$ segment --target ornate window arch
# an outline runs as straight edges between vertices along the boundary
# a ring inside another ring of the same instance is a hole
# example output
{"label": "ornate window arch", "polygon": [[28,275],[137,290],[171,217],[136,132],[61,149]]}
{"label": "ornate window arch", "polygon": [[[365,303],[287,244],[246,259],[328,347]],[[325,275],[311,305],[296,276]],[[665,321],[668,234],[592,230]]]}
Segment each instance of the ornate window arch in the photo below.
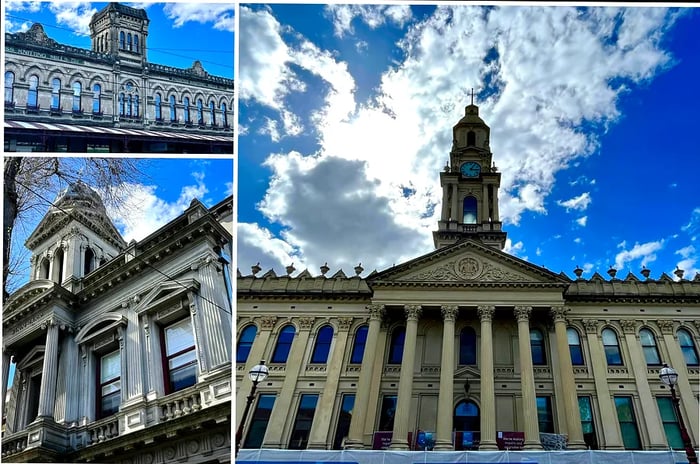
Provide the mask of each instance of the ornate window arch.
{"label": "ornate window arch", "polygon": [[162,121],[162,110],[161,103],[162,105],[161,97],[160,93],[156,93],[154,98],[155,112],[155,120],[158,121]]}
{"label": "ornate window arch", "polygon": [[197,100],[197,105],[196,103],[197,109],[197,121],[198,125],[204,125],[203,112],[203,102],[201,98]]}
{"label": "ornate window arch", "polygon": [[222,123],[224,128],[228,128],[229,127],[228,122],[227,108],[226,103],[222,101],[220,105],[220,108],[222,116]]}
{"label": "ornate window arch", "polygon": [[607,362],[608,365],[623,365],[622,357],[618,339],[616,332],[608,327],[602,330],[601,335]]}
{"label": "ornate window arch", "polygon": [[215,103],[212,99],[209,103],[210,119],[210,124],[213,126],[217,125],[216,124],[216,116],[215,111],[216,113]]}
{"label": "ornate window arch", "polygon": [[320,328],[317,334],[315,343],[311,359],[311,363],[327,363],[328,358],[333,337],[333,328],[329,325],[325,325]]}
{"label": "ornate window arch", "polygon": [[689,331],[681,327],[677,332],[677,338],[687,366],[697,366],[700,364],[698,359],[698,355],[692,336]]}
{"label": "ornate window arch", "polygon": [[185,96],[183,100],[183,114],[185,122],[185,123],[189,123],[191,122],[190,115],[190,101],[189,97]]}
{"label": "ornate window arch", "polygon": [[6,71],[5,74],[5,104],[14,104],[14,90],[15,74],[11,71]]}

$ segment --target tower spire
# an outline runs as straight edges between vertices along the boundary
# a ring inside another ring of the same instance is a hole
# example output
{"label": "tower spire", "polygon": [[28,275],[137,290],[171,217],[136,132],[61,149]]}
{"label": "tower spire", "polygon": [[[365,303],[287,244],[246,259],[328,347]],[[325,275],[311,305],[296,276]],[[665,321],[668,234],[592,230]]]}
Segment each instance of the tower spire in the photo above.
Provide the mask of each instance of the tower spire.
{"label": "tower spire", "polygon": [[474,105],[474,90],[472,87],[471,92],[471,105]]}

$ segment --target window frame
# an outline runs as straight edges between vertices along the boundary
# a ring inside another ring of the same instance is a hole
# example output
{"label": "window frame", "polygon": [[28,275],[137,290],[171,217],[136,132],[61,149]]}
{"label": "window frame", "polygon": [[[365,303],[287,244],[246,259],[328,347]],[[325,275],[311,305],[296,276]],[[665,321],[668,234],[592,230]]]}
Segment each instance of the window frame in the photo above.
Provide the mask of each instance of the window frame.
{"label": "window frame", "polygon": [[93,114],[101,114],[102,107],[101,106],[101,101],[102,89],[100,83],[95,83],[92,88],[93,93],[92,110]]}
{"label": "window frame", "polygon": [[343,440],[348,436],[350,425],[352,418],[352,414],[356,397],[355,393],[343,393],[341,396],[341,400],[339,404],[338,416],[335,429],[333,436],[334,437],[332,447],[333,450],[339,450],[343,449]]}
{"label": "window frame", "polygon": [[60,79],[55,76],[52,80],[51,89],[52,87],[51,96],[51,110],[61,110],[61,100],[60,96],[62,83]]}
{"label": "window frame", "polygon": [[[679,346],[685,362],[687,366],[692,367],[696,367],[700,365],[700,361],[697,349],[695,345],[693,336],[691,332],[685,328],[681,327],[676,332],[676,336],[678,340]],[[688,344],[683,345],[680,335],[681,332],[688,337]],[[688,352],[690,352],[694,360],[689,360]]]}
{"label": "window frame", "polygon": [[[635,412],[634,411],[634,402],[632,396],[614,396],[614,401],[622,438],[625,449],[635,450],[639,450],[643,449],[643,445]],[[631,413],[631,419],[623,422],[620,416],[620,402],[624,400],[627,402]],[[625,439],[625,430],[633,430],[636,436],[636,440],[639,446],[637,447],[628,447],[628,444]],[[623,426],[628,424],[634,427],[631,428]]]}
{"label": "window frame", "polygon": [[162,97],[160,93],[156,92],[154,96],[154,116],[156,121],[161,122],[162,122],[163,118],[162,117]]}
{"label": "window frame", "polygon": [[[462,205],[462,224],[478,224],[478,201],[476,197],[472,195],[468,195],[463,198]],[[469,223],[467,220],[467,213],[473,213],[473,222],[470,217]]]}
{"label": "window frame", "polygon": [[15,73],[12,71],[6,71],[4,75],[5,101],[5,105],[14,105],[14,93]]}
{"label": "window frame", "polygon": [[[318,404],[319,394],[316,393],[300,394],[297,410],[289,436],[288,449],[297,449],[302,450],[307,449],[314,417]],[[298,445],[294,445],[294,441],[298,439],[299,441]]]}
{"label": "window frame", "polygon": [[[552,402],[552,397],[548,395],[544,396],[536,396],[536,405],[538,420],[538,425],[540,433],[555,433],[554,420],[554,414]],[[544,413],[544,417],[542,417]]]}
{"label": "window frame", "polygon": [[[199,365],[197,353],[197,345],[194,328],[194,324],[191,317],[187,316],[168,323],[161,328],[161,357],[163,369],[163,382],[166,395],[182,390],[197,384],[199,375]],[[183,324],[189,324],[192,340],[192,344],[184,347],[175,352],[168,354],[168,330]],[[186,385],[177,387],[173,378],[173,373],[178,373],[192,368],[194,365],[194,374],[191,379],[186,381]],[[185,362],[171,369],[169,362],[191,352],[194,354],[193,359]]]}
{"label": "window frame", "polygon": [[175,96],[170,94],[169,98],[170,120],[171,123],[177,122],[176,100]]}
{"label": "window frame", "polygon": [[[675,407],[671,396],[657,396],[656,398],[657,406],[661,419],[668,446],[675,450],[683,450],[685,447],[683,443],[680,428],[680,423],[677,416]],[[661,402],[666,403],[665,415]],[[674,435],[673,439],[669,434],[669,430],[672,430]],[[673,417],[669,419],[669,415],[668,410]]]}
{"label": "window frame", "polygon": [[[97,358],[96,367],[96,387],[95,416],[97,420],[117,414],[121,403],[122,384],[121,373],[121,350],[117,349],[104,354],[96,354]],[[116,356],[119,364],[119,372],[116,376],[103,380],[102,376],[103,370],[103,360],[109,356]],[[105,411],[104,404],[104,399],[110,396],[118,396],[117,408],[115,410]],[[104,393],[104,388],[118,383],[117,391],[113,391],[106,395]]]}
{"label": "window frame", "polygon": [[82,114],[82,85],[79,81],[75,81],[71,86],[73,94],[72,103],[72,112],[78,114]]}
{"label": "window frame", "polygon": [[[640,343],[644,357],[647,366],[661,366],[661,358],[655,334],[648,328],[645,327],[639,330],[639,337]],[[650,336],[651,343],[648,342]],[[644,338],[647,338],[646,344]]]}
{"label": "window frame", "polygon": [[[545,337],[543,331],[538,328],[531,328],[529,332],[530,334],[530,344],[532,360],[533,366],[542,366],[547,365],[546,344]],[[540,338],[538,339],[532,338],[536,333]],[[537,347],[540,347],[539,352],[536,351]]]}
{"label": "window frame", "polygon": [[[619,338],[615,330],[609,327],[605,327],[601,332],[601,342],[602,342],[607,364],[609,366],[623,366],[624,362],[620,345]],[[615,340],[615,344],[606,344],[605,335],[607,333],[612,334]],[[615,354],[619,358],[619,362],[611,362],[612,348],[614,348]]]}
{"label": "window frame", "polygon": [[334,336],[334,328],[329,324],[324,324],[317,332],[313,348],[310,363],[315,364],[326,364],[328,361]]}
{"label": "window frame", "polygon": [[[361,364],[364,357],[364,352],[366,345],[368,334],[369,329],[368,325],[365,324],[358,327],[355,332],[352,349],[350,355],[350,359],[349,364]],[[362,340],[359,339],[361,330],[364,335]],[[359,360],[357,360],[358,354],[359,352]]]}
{"label": "window frame", "polygon": [[[262,447],[269,422],[277,397],[276,393],[266,393],[262,392],[258,394],[256,405],[247,428],[246,435],[242,447],[249,449],[261,448]],[[255,432],[259,432],[255,438],[254,446],[251,447],[251,432]],[[261,411],[260,407],[264,400],[267,403],[271,398],[271,402],[268,408],[266,403],[265,410]],[[264,427],[260,428],[259,424],[261,424],[264,423]]]}
{"label": "window frame", "polygon": [[[280,329],[271,358],[271,363],[286,363],[288,359],[297,331],[293,324],[287,324]],[[281,351],[286,348],[286,352]],[[284,335],[285,339],[281,340]]]}
{"label": "window frame", "polygon": [[[470,326],[464,326],[460,332],[459,347],[459,365],[477,365],[477,337],[476,330]],[[474,361],[472,362],[466,362],[468,361]]]}
{"label": "window frame", "polygon": [[397,326],[392,331],[390,340],[387,364],[400,365],[403,359],[403,353],[405,346],[406,326]]}
{"label": "window frame", "polygon": [[[241,331],[237,341],[236,354],[236,363],[246,363],[249,357],[254,341],[257,336],[257,326],[254,324],[249,324]],[[242,352],[241,347],[245,347],[245,356],[240,358],[238,357]],[[251,339],[248,342],[247,335],[251,332],[251,328],[253,334]]]}
{"label": "window frame", "polygon": [[[567,333],[567,341],[569,348],[569,352],[572,366],[581,366],[585,365],[585,357],[583,351],[580,334],[576,329],[572,327],[568,327],[566,331]],[[573,356],[575,352],[579,358],[580,356],[580,361],[576,361],[576,356]],[[577,343],[572,343],[572,339],[571,335],[575,336],[575,342]]]}
{"label": "window frame", "polygon": [[[27,102],[27,108],[39,108],[38,91],[39,83],[39,79],[37,75],[34,74],[29,77],[28,81]],[[30,102],[33,101],[33,104]]]}

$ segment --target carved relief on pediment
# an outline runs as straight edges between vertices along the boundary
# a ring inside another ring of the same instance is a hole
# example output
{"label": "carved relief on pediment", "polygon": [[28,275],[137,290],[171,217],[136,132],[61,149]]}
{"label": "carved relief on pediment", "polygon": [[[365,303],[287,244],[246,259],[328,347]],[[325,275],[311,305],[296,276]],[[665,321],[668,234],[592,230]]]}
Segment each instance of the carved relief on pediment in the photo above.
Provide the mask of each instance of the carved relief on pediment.
{"label": "carved relief on pediment", "polygon": [[462,256],[434,267],[415,274],[410,274],[399,279],[400,280],[423,281],[470,281],[493,282],[519,282],[533,280],[524,275],[503,267],[497,263],[485,260],[478,256],[474,255]]}

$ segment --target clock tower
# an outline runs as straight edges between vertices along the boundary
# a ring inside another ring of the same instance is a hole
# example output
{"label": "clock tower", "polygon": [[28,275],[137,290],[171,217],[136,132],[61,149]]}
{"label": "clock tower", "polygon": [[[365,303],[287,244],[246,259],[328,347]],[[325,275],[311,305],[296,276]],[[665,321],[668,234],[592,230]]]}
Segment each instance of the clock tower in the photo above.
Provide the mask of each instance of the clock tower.
{"label": "clock tower", "polygon": [[473,104],[473,94],[472,101],[465,109],[465,116],[453,127],[453,142],[448,163],[440,174],[440,178],[443,195],[441,217],[438,223],[438,230],[433,232],[434,242],[436,249],[467,239],[479,240],[486,245],[501,249],[505,246],[506,233],[501,230],[502,224],[499,217],[498,202],[498,192],[501,176],[492,160],[492,155],[489,145],[490,129],[479,116],[477,106]]}

